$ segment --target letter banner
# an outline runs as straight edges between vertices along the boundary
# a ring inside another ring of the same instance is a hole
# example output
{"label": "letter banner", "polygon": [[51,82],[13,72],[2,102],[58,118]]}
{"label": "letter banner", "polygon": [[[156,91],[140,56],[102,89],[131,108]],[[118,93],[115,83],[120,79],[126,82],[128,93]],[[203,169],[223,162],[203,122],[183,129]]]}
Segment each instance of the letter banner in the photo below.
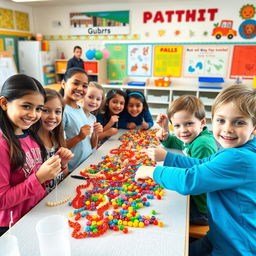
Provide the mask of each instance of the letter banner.
{"label": "letter banner", "polygon": [[98,35],[102,36],[107,35],[126,35],[130,33],[129,18],[129,11],[109,11],[105,12],[92,12],[70,13],[70,31],[71,35],[89,35],[93,36]]}

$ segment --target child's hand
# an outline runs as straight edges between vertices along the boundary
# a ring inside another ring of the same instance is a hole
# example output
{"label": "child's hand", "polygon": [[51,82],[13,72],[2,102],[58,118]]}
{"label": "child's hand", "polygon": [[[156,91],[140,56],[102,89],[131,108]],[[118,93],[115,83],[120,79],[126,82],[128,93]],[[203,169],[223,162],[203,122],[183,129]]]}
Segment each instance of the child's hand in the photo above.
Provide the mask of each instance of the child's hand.
{"label": "child's hand", "polygon": [[61,165],[62,169],[68,168],[67,167],[68,161],[72,159],[74,156],[75,155],[71,152],[72,151],[66,148],[62,147],[56,152],[56,156],[57,155],[60,157],[61,161]]}
{"label": "child's hand", "polygon": [[135,179],[135,181],[138,181],[140,179],[145,179],[152,178],[153,180],[153,174],[155,167],[149,166],[140,166],[136,172]]}
{"label": "child's hand", "polygon": [[168,132],[161,128],[162,129],[158,129],[160,130],[156,133],[157,138],[162,141],[166,141],[168,138]]}
{"label": "child's hand", "polygon": [[148,123],[144,122],[142,122],[141,127],[142,129],[147,130],[149,127]]}
{"label": "child's hand", "polygon": [[111,116],[110,120],[110,124],[111,126],[118,122],[119,120],[119,116],[118,115],[114,115],[112,116]]}
{"label": "child's hand", "polygon": [[85,125],[80,128],[80,132],[78,136],[79,136],[82,141],[86,136],[88,136],[90,133],[91,126],[89,125]]}
{"label": "child's hand", "polygon": [[132,122],[127,124],[127,129],[135,129],[136,128],[136,124]]}
{"label": "child's hand", "polygon": [[93,126],[93,133],[98,136],[99,134],[103,132],[103,127],[99,122],[95,122]]}
{"label": "child's hand", "polygon": [[61,160],[59,156],[57,155],[55,155],[44,162],[36,173],[36,176],[41,185],[42,184],[46,181],[50,180],[56,177],[61,170]]}
{"label": "child's hand", "polygon": [[150,148],[147,150],[147,154],[153,161],[160,162],[164,161],[165,158],[167,153],[166,150],[165,151],[162,147],[159,147],[155,148]]}
{"label": "child's hand", "polygon": [[156,123],[163,129],[167,130],[168,128],[168,119],[166,115],[164,114],[159,114],[156,119]]}

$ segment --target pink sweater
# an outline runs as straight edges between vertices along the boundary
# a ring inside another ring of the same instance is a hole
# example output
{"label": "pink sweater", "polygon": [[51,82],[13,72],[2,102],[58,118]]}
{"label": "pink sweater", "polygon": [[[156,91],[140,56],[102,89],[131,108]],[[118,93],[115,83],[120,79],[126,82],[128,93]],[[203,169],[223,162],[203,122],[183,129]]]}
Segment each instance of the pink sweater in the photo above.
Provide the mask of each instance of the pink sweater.
{"label": "pink sweater", "polygon": [[35,174],[42,164],[41,152],[38,144],[27,134],[19,137],[21,146],[25,153],[26,158],[24,167],[14,171],[10,169],[9,147],[6,140],[2,137],[2,133],[0,131],[0,160],[1,158],[0,167],[0,227],[8,227],[10,221],[11,211],[13,211],[13,221],[15,223],[39,202],[46,194],[44,186],[40,184],[35,175]]}

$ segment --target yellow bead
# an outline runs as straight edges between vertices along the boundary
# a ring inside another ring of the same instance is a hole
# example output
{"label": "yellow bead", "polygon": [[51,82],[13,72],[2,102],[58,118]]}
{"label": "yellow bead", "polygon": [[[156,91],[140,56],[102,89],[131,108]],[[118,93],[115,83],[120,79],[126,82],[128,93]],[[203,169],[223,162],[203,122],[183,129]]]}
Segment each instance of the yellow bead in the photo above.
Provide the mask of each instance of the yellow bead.
{"label": "yellow bead", "polygon": [[142,228],[144,227],[144,223],[143,222],[139,222],[139,227]]}
{"label": "yellow bead", "polygon": [[128,226],[132,227],[133,226],[133,222],[129,221],[128,224]]}

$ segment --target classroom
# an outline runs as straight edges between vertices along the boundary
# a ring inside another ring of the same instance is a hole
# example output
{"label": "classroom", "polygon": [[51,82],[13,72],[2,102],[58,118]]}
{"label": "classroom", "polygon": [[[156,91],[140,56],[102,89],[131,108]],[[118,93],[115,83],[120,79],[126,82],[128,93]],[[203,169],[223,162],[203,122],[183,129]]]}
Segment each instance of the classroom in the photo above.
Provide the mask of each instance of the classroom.
{"label": "classroom", "polygon": [[202,0],[127,0],[82,0],[0,0],[0,141],[1,149],[0,158],[7,159],[0,166],[0,255],[12,256],[99,255],[220,256],[256,255],[256,217],[255,198],[256,170],[254,165],[256,157],[256,2],[251,0],[216,1]]}

